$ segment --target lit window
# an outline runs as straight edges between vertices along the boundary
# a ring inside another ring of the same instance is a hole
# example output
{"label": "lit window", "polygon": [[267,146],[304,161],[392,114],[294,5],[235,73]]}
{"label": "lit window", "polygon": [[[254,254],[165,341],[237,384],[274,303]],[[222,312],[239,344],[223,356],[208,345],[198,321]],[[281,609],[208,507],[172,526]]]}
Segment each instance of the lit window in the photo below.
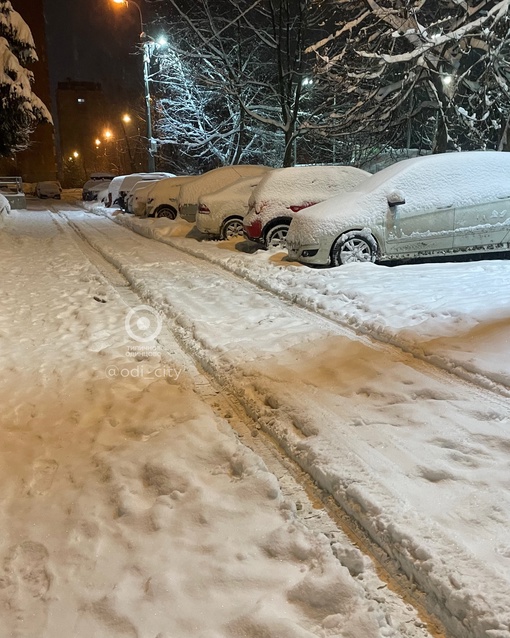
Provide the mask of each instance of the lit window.
{"label": "lit window", "polygon": [[78,97],[77,102],[81,104],[84,103],[85,103],[85,99],[83,98],[79,98]]}

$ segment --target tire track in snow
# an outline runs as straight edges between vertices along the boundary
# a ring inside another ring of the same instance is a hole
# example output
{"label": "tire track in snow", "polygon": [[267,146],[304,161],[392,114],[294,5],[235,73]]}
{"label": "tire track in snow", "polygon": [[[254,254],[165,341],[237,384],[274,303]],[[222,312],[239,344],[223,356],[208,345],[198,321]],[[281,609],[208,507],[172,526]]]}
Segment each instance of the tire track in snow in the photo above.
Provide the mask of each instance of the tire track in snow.
{"label": "tire track in snow", "polygon": [[[446,634],[439,620],[427,612],[424,598],[416,588],[411,585],[407,578],[368,537],[362,528],[339,508],[337,503],[314,483],[309,474],[284,453],[278,442],[257,423],[258,406],[253,405],[248,410],[227,382],[223,383],[204,359],[198,355],[186,329],[176,322],[170,334],[165,324],[157,340],[163,352],[171,352],[172,362],[176,360],[175,339],[183,347],[181,365],[193,377],[196,391],[220,418],[227,421],[243,443],[261,457],[268,468],[277,478],[285,497],[298,504],[300,519],[316,534],[323,534],[328,538],[336,556],[349,570],[354,578],[363,574],[360,581],[366,592],[367,598],[387,609],[387,617],[392,619],[391,625],[399,627],[401,638],[444,638]],[[84,231],[64,214],[68,224],[62,225],[62,215],[56,215],[52,218],[62,232],[66,232],[86,257],[118,292],[129,308],[150,301],[137,293],[137,287],[127,281],[120,267],[91,242]],[[367,560],[376,567],[367,569]],[[119,289],[119,278],[125,282]]]}
{"label": "tire track in snow", "polygon": [[[412,530],[423,530],[423,523],[418,512],[402,512],[394,501],[379,490],[377,494],[380,499],[373,501],[370,491],[370,476],[353,456],[340,448],[335,449],[335,458],[339,466],[351,468],[355,481],[345,473],[338,475],[328,464],[328,456],[322,456],[308,446],[307,437],[298,436],[295,424],[288,414],[293,412],[285,398],[280,405],[274,403],[262,383],[250,388],[232,376],[232,370],[225,369],[198,333],[197,328],[167,296],[163,298],[149,280],[144,279],[131,263],[127,254],[122,258],[107,232],[86,220],[71,221],[97,250],[125,275],[139,294],[175,321],[175,331],[191,355],[214,377],[221,387],[227,387],[251,417],[257,420],[268,433],[278,441],[281,447],[318,481],[351,516],[355,518],[392,559],[426,592],[429,609],[442,617],[454,636],[486,638],[488,628],[495,631],[494,638],[510,637],[510,630],[503,629],[495,618],[507,616],[510,609],[506,584],[492,572],[460,550],[452,552],[452,543],[434,528],[423,535],[428,541],[422,546],[416,544],[414,535],[406,533],[406,525]],[[492,577],[494,591],[477,593],[476,605],[472,607],[473,587],[483,573],[483,581]],[[457,578],[455,566],[460,559],[468,585]],[[146,246],[146,239],[133,237],[132,245]],[[294,309],[295,313],[309,316],[311,312]],[[427,543],[435,547],[431,557]],[[325,321],[314,316],[315,324]],[[329,414],[325,410],[321,416],[327,419]],[[394,523],[400,519],[404,526]],[[193,263],[189,256],[184,261]]]}
{"label": "tire track in snow", "polygon": [[234,265],[229,262],[219,258],[215,259],[211,254],[182,243],[181,238],[161,237],[154,237],[139,233],[138,228],[123,219],[113,218],[103,215],[118,224],[125,227],[142,236],[168,245],[182,252],[217,266],[239,278],[250,282],[261,289],[274,294],[286,301],[339,326],[357,336],[363,335],[373,343],[384,344],[410,356],[438,370],[443,374],[448,373],[463,381],[505,397],[510,398],[510,388],[493,378],[482,374],[478,371],[470,370],[462,364],[432,353],[427,353],[412,343],[408,343],[390,330],[374,331],[360,320],[353,328],[352,323],[327,310],[317,306],[311,308],[310,299],[306,294],[293,291],[288,293],[272,283],[270,279],[258,275],[257,271],[242,265]]}

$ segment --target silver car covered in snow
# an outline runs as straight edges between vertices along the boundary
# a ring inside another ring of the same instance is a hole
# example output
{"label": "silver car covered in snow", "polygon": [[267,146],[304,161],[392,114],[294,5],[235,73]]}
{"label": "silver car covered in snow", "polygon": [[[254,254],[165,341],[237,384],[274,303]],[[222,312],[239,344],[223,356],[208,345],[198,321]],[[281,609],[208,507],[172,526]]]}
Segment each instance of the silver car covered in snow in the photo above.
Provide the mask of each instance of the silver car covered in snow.
{"label": "silver car covered in snow", "polygon": [[505,251],[510,249],[510,152],[474,151],[424,156],[399,162],[365,180],[354,191],[333,197],[304,211],[292,221],[287,239],[287,246],[290,257],[304,263],[336,266],[350,262],[408,260],[434,256]]}

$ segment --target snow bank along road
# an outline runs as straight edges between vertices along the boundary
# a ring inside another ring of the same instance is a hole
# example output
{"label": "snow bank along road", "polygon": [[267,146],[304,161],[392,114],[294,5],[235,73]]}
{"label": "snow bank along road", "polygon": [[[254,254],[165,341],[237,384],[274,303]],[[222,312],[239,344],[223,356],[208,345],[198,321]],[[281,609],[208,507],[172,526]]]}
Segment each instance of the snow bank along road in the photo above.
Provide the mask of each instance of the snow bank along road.
{"label": "snow bank along road", "polygon": [[508,399],[462,381],[396,349],[368,341],[324,319],[289,304],[214,265],[132,233],[104,218],[71,212],[66,215],[76,229],[120,271],[144,299],[174,321],[177,333],[202,366],[233,392],[260,424],[370,535],[428,595],[429,608],[438,614],[453,635],[500,638],[510,636],[510,528]]}
{"label": "snow bank along road", "polygon": [[[2,270],[2,293],[0,297],[0,485],[0,638],[240,638],[399,638],[431,638],[419,617],[380,581],[373,566],[321,510],[314,506],[275,453],[264,446],[264,433],[249,440],[267,460],[244,446],[228,425],[238,417],[227,413],[231,403],[223,399],[163,325],[157,341],[137,342],[128,333],[145,329],[139,301],[124,277],[73,231],[61,217],[48,213],[39,203],[39,210],[0,217],[0,262]],[[103,228],[83,227],[85,233],[111,229],[131,240],[131,233],[98,218]],[[133,310],[136,322],[126,322]],[[180,318],[184,336],[188,324]],[[140,238],[130,247],[137,252]]]}

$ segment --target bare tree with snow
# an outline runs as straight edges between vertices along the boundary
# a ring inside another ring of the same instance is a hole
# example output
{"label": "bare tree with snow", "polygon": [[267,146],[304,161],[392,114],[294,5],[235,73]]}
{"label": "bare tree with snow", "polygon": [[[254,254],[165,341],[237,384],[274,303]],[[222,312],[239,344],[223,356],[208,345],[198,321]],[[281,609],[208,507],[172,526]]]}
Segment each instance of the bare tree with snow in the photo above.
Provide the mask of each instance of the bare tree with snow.
{"label": "bare tree with snow", "polygon": [[336,23],[330,34],[307,50],[316,54],[319,69],[337,89],[338,131],[345,136],[357,136],[361,142],[368,137],[377,145],[420,146],[439,152],[452,148],[502,148],[506,139],[510,116],[509,81],[510,22],[508,1],[483,0],[336,0]]}
{"label": "bare tree with snow", "polygon": [[160,131],[164,140],[172,140],[187,152],[214,157],[218,164],[249,161],[254,158],[276,165],[290,165],[295,162],[298,146],[311,162],[323,146],[331,151],[331,144],[328,138],[325,113],[332,104],[322,93],[324,85],[310,82],[314,58],[304,52],[323,30],[328,2],[284,0],[204,0],[191,6],[184,0],[169,0],[162,11],[163,17],[168,11],[168,4],[172,5],[172,47],[162,67],[165,73],[155,78],[161,89],[163,97],[158,104]]}
{"label": "bare tree with snow", "polygon": [[8,156],[13,152],[23,150],[28,146],[30,134],[39,122],[51,122],[51,116],[45,105],[32,91],[33,75],[26,66],[37,60],[34,42],[29,27],[20,15],[13,8],[9,0],[0,0],[0,156]]}

